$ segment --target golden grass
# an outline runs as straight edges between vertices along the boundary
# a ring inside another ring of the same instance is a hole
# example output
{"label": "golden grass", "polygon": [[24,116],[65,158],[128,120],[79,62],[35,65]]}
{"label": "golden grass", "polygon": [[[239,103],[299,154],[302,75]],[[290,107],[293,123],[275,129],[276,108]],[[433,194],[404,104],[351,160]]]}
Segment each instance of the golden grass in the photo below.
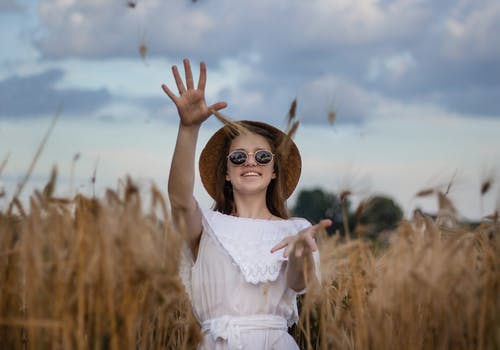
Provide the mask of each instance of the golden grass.
{"label": "golden grass", "polygon": [[122,195],[111,191],[101,201],[79,195],[69,201],[50,197],[50,191],[33,194],[28,211],[18,204],[19,214],[0,214],[0,272],[2,280],[0,290],[0,349],[190,349],[201,339],[199,328],[191,312],[189,303],[178,275],[178,264],[181,241],[179,235],[172,228],[164,200],[156,188],[152,189],[153,204],[151,214],[143,214],[139,193],[130,181]]}
{"label": "golden grass", "polygon": [[[109,190],[102,199],[79,196],[69,199],[53,197],[55,175],[43,191],[33,193],[28,208],[14,200],[9,212],[0,212],[0,349],[193,349],[202,337],[178,274],[181,235],[173,229],[165,200],[157,188],[151,188],[152,208],[145,214],[137,188],[129,180],[122,193]],[[320,238],[322,285],[312,281],[305,296],[301,300],[301,315],[295,336],[304,349],[500,349],[500,227],[497,221],[486,222],[474,230],[453,226],[439,226],[441,221],[420,215],[411,222],[402,222],[385,250],[374,250],[370,243],[360,239],[343,241],[337,236]]]}
{"label": "golden grass", "polygon": [[[402,222],[394,234],[388,248],[377,255],[370,243],[357,239],[341,243],[338,237],[328,238],[321,244],[322,286],[310,288],[303,301],[300,329],[307,336],[302,336],[303,348],[334,349],[500,349],[500,224],[496,222],[485,223],[473,231],[460,228],[439,227],[430,217],[421,217],[421,222]],[[307,326],[310,321],[315,320],[316,328]],[[312,342],[303,341],[309,338]]]}

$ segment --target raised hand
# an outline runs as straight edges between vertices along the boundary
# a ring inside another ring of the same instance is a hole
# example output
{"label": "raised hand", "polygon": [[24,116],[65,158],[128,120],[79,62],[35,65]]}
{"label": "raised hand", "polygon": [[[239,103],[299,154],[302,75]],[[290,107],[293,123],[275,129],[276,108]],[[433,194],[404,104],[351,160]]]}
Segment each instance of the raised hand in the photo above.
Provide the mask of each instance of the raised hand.
{"label": "raised hand", "polygon": [[211,110],[219,110],[226,107],[228,103],[222,102],[218,102],[207,107],[205,99],[206,71],[206,66],[204,62],[200,62],[200,74],[197,87],[195,88],[189,59],[183,59],[185,75],[185,85],[183,82],[178,70],[177,66],[173,66],[172,70],[179,93],[178,97],[164,84],[162,84],[162,89],[169,97],[177,107],[180,119],[182,125],[187,126],[198,125],[205,121],[212,113]]}

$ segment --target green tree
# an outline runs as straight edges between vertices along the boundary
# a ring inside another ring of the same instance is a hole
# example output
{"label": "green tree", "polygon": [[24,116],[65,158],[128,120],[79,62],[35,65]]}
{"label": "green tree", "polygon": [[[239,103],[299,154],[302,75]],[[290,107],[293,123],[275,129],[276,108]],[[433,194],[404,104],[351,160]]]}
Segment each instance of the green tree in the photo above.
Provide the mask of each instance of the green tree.
{"label": "green tree", "polygon": [[[337,229],[341,232],[343,232],[341,207],[340,206],[340,201],[337,195],[333,193],[327,192],[319,188],[315,188],[311,189],[304,189],[299,192],[295,205],[292,210],[294,216],[305,218],[314,224],[325,218],[333,220],[333,225],[328,230],[329,233],[334,233]],[[348,209],[350,203],[346,203]]]}
{"label": "green tree", "polygon": [[[385,230],[389,230],[394,229],[403,217],[403,213],[400,207],[395,201],[388,197],[382,196],[375,196],[365,201],[361,211],[355,214],[350,209],[351,204],[349,200],[345,198],[345,206],[348,226],[352,236],[358,234],[370,239],[376,239],[379,233]],[[342,215],[341,204],[339,196],[333,193],[325,191],[320,188],[315,188],[311,189],[304,189],[299,192],[295,205],[292,210],[293,215],[305,218],[314,224],[325,218],[332,219],[333,225],[327,230],[331,234],[339,231],[341,235],[345,234]]]}
{"label": "green tree", "polygon": [[397,203],[390,198],[383,196],[375,196],[366,201],[366,202],[363,210],[358,219],[359,224],[360,224],[367,228],[365,235],[369,238],[376,238],[379,233],[385,230],[391,230],[395,228],[401,220],[403,216],[403,212]]}

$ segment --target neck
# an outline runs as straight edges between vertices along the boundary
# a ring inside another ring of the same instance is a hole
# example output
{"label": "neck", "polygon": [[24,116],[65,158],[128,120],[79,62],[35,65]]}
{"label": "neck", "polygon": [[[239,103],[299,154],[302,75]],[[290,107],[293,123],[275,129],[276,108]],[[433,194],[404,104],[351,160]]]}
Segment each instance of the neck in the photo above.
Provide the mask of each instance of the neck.
{"label": "neck", "polygon": [[240,217],[260,219],[269,219],[273,216],[267,207],[265,195],[251,195],[239,196],[235,193],[234,199],[235,209],[235,215]]}

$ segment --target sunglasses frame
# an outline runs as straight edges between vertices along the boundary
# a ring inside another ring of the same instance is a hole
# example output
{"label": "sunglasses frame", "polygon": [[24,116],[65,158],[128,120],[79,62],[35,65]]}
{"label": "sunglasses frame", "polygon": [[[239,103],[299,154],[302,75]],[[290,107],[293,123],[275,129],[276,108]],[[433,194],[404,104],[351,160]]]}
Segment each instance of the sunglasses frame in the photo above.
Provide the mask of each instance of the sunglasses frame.
{"label": "sunglasses frame", "polygon": [[[275,156],[275,154],[268,150],[262,149],[263,150],[258,150],[255,152],[247,152],[243,150],[235,150],[229,153],[227,157],[230,163],[236,166],[240,166],[246,163],[250,155],[253,155],[255,161],[258,165],[263,166],[270,164],[273,160]],[[259,162],[256,157],[256,154],[260,152],[265,152],[271,154],[271,158],[269,162],[265,163]],[[237,163],[233,162],[230,157],[233,154],[237,152],[240,152],[246,155],[246,156],[245,160],[241,163]]]}

